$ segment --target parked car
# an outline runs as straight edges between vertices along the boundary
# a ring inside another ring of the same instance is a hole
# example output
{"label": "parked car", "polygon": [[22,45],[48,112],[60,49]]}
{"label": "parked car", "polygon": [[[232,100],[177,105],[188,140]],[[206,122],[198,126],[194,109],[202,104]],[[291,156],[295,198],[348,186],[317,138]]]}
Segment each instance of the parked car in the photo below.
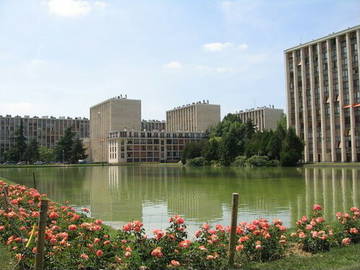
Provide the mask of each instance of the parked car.
{"label": "parked car", "polygon": [[37,161],[32,164],[34,165],[42,165],[47,164],[45,162],[41,161]]}
{"label": "parked car", "polygon": [[16,164],[17,165],[26,165],[26,162],[25,161],[21,161]]}
{"label": "parked car", "polygon": [[12,161],[11,161],[7,161],[2,164],[3,165],[14,165],[17,163]]}

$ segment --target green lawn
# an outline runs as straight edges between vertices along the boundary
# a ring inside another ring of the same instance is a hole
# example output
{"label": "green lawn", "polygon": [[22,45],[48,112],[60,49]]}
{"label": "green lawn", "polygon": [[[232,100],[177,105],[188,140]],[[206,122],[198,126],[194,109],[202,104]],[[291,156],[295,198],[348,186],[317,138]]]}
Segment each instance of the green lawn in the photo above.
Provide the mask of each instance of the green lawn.
{"label": "green lawn", "polygon": [[14,261],[12,260],[10,252],[3,246],[0,243],[0,269],[3,270],[12,270],[14,267]]}
{"label": "green lawn", "polygon": [[248,270],[302,270],[329,270],[333,269],[342,270],[351,270],[360,269],[360,244],[359,244],[346,247],[334,248],[329,252],[317,254],[309,257],[302,257],[293,255],[273,262],[267,263],[258,263],[249,265],[241,269]]}

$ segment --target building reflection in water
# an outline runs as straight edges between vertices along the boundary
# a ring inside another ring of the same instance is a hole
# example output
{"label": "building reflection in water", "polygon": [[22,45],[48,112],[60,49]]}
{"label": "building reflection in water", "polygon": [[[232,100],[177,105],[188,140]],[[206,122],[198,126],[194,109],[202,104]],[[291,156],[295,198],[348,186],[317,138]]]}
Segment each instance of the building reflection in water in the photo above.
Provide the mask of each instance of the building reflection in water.
{"label": "building reflection in water", "polygon": [[356,168],[305,168],[305,198],[302,198],[301,194],[299,194],[299,199],[296,205],[292,211],[293,215],[292,224],[305,213],[310,216],[312,209],[312,205],[316,203],[322,205],[324,209],[324,215],[327,220],[332,221],[336,220],[335,214],[339,211],[346,212],[353,206],[359,206],[359,189],[360,185],[359,172],[360,169]]}

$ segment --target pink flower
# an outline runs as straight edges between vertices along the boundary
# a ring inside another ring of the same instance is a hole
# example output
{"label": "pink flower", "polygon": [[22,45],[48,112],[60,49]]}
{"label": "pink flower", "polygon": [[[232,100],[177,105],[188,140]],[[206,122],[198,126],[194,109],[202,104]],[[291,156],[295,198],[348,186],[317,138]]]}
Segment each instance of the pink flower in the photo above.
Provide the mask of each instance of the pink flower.
{"label": "pink flower", "polygon": [[157,257],[162,257],[163,255],[162,251],[161,250],[162,248],[160,247],[158,247],[154,249],[151,253],[152,256]]}
{"label": "pink flower", "polygon": [[171,262],[170,262],[172,266],[180,266],[180,262],[175,260],[171,260]]}
{"label": "pink flower", "polygon": [[127,258],[131,256],[133,254],[129,251],[126,251],[124,254],[125,257]]}
{"label": "pink flower", "polygon": [[244,249],[244,245],[237,245],[236,247],[236,251],[240,251]]}
{"label": "pink flower", "polygon": [[77,230],[77,226],[74,224],[72,224],[68,226],[68,230],[73,231]]}
{"label": "pink flower", "polygon": [[202,245],[203,246],[199,246],[199,249],[203,251],[207,251],[207,248],[206,247]]}
{"label": "pink flower", "polygon": [[94,223],[98,225],[102,225],[103,221],[99,219],[96,219]]}
{"label": "pink flower", "polygon": [[207,230],[209,230],[210,226],[210,225],[205,223],[205,224],[202,225],[202,229]]}
{"label": "pink flower", "polygon": [[209,255],[205,258],[207,258],[207,260],[211,260],[215,259],[215,256],[211,255]]}
{"label": "pink flower", "polygon": [[309,224],[307,225],[306,226],[306,230],[312,230],[313,228],[314,227],[310,224]]}
{"label": "pink flower", "polygon": [[183,240],[185,241],[181,241],[179,244],[179,247],[188,248],[190,246],[191,242],[190,240]]}
{"label": "pink flower", "polygon": [[96,256],[100,257],[105,253],[101,250],[97,250],[96,252]]}
{"label": "pink flower", "polygon": [[322,210],[322,209],[321,205],[317,204],[315,204],[314,203],[313,208],[314,211],[318,211]]}
{"label": "pink flower", "polygon": [[351,239],[349,238],[344,238],[342,241],[342,245],[350,245],[351,241]]}
{"label": "pink flower", "polygon": [[352,228],[348,231],[352,234],[358,234],[358,229],[356,228]]}
{"label": "pink flower", "polygon": [[90,257],[86,254],[84,253],[80,255],[80,259],[81,258],[85,260],[88,260],[89,258]]}

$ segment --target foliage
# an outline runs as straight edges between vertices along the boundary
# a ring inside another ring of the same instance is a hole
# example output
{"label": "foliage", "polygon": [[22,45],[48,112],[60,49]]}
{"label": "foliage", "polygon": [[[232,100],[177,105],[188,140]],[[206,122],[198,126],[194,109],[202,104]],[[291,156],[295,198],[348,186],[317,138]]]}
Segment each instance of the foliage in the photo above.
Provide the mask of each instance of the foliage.
{"label": "foliage", "polygon": [[200,167],[205,166],[210,164],[206,161],[206,159],[202,157],[198,157],[191,159],[187,160],[186,166],[193,167]]}
{"label": "foliage", "polygon": [[304,216],[296,222],[297,226],[297,232],[291,235],[301,244],[303,250],[308,252],[315,253],[325,251],[329,251],[331,246],[335,244],[334,231],[326,224],[321,212],[322,209],[320,205],[314,205],[313,209],[313,213],[311,217]]}
{"label": "foliage", "polygon": [[46,162],[55,161],[55,153],[54,149],[42,146],[40,147],[39,148],[39,160]]}
{"label": "foliage", "polygon": [[339,231],[336,235],[338,240],[339,244],[345,245],[351,242],[354,243],[359,243],[360,241],[360,212],[359,208],[353,206],[350,210],[350,214],[348,213],[344,213],[340,212],[336,213],[336,216],[340,226]]}
{"label": "foliage", "polygon": [[[215,160],[223,166],[227,166],[231,165],[239,167],[245,166],[241,159],[234,162],[238,156],[246,156],[250,161],[246,164],[251,167],[258,166],[278,166],[280,160],[282,166],[296,166],[301,159],[304,145],[300,139],[296,136],[295,131],[291,128],[286,130],[286,118],[281,119],[276,130],[272,130],[256,131],[254,126],[250,120],[244,124],[236,114],[228,114],[221,122],[209,131],[209,137],[206,142],[188,144],[185,148],[182,158],[183,165],[189,159],[202,156],[210,163]],[[258,156],[262,156],[260,159]]]}
{"label": "foliage", "polygon": [[40,155],[39,152],[39,146],[36,140],[37,139],[31,139],[27,145],[26,150],[24,156],[24,160],[28,161],[29,162],[33,162],[39,160]]}
{"label": "foliage", "polygon": [[200,157],[202,154],[203,148],[204,150],[205,143],[204,141],[200,141],[198,142],[191,142],[187,144],[186,145],[182,154],[182,156],[181,160],[183,164],[187,164],[186,163],[188,159],[192,159],[198,157]]}
{"label": "foliage", "polygon": [[74,133],[70,127],[65,130],[64,136],[58,141],[58,142],[55,148],[55,156],[58,162],[59,161],[60,161],[72,163],[77,163],[79,159],[86,159],[85,150],[82,143],[80,139],[74,137],[76,136],[75,131]]}
{"label": "foliage", "polygon": [[247,160],[246,156],[237,156],[234,161],[231,165],[231,166],[236,167],[245,167],[246,165],[246,160]]}

